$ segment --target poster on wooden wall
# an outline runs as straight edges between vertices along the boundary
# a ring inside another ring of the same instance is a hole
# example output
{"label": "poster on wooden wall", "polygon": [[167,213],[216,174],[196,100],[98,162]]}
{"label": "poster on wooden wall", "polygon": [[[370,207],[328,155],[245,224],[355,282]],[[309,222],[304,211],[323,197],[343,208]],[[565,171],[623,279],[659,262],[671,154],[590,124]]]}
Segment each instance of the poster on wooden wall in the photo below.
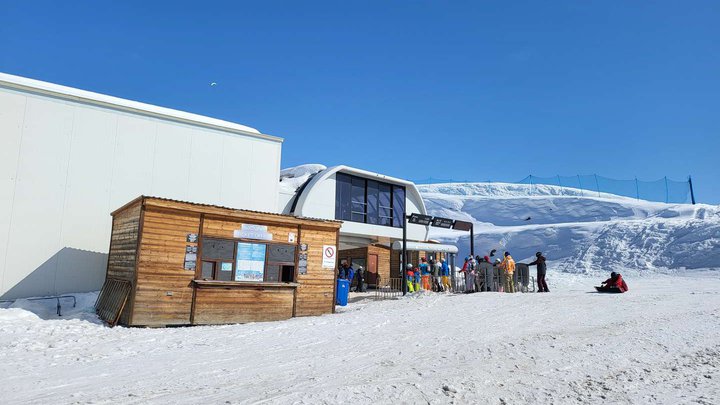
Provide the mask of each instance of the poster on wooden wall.
{"label": "poster on wooden wall", "polygon": [[266,245],[264,244],[238,242],[237,247],[237,259],[236,266],[235,281],[263,281],[266,252]]}

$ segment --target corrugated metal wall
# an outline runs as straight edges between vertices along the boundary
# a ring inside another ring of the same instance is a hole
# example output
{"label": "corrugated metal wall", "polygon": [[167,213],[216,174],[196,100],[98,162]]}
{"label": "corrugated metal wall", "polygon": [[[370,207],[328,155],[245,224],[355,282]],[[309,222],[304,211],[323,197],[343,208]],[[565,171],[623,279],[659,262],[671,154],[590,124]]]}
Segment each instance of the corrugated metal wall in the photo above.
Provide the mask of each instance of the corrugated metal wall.
{"label": "corrugated metal wall", "polygon": [[111,224],[110,212],[142,194],[233,207],[275,212],[277,208],[281,147],[280,142],[195,126],[27,92],[0,87],[0,225],[0,298],[10,298],[96,290],[100,288],[104,277]]}

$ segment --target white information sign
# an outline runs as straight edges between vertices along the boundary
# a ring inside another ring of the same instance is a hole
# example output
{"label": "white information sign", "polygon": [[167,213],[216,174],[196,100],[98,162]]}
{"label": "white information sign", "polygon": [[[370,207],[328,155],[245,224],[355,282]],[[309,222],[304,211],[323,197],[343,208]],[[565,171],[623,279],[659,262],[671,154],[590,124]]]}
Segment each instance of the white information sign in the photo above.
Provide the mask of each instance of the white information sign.
{"label": "white information sign", "polygon": [[324,245],[322,254],[323,256],[322,264],[322,268],[328,268],[333,269],[335,268],[336,260],[337,253],[335,245]]}

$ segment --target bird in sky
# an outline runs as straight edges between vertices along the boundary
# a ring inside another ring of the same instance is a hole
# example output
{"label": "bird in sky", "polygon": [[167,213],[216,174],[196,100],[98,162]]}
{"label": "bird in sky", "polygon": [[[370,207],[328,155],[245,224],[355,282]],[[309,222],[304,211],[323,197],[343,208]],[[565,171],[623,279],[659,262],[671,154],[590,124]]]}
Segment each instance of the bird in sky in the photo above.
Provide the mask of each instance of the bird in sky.
{"label": "bird in sky", "polygon": [[210,85],[212,87],[217,86],[217,83],[215,82],[211,82]]}

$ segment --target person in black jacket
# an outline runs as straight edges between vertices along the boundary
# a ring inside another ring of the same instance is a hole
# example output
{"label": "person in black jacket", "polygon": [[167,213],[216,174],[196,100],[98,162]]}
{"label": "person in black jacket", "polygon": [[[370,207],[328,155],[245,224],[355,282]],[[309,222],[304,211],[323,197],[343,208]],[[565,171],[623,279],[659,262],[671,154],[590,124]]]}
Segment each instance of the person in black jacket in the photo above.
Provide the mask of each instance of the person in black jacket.
{"label": "person in black jacket", "polygon": [[547,284],[545,280],[546,272],[547,268],[546,263],[546,259],[541,252],[536,252],[536,260],[528,264],[528,266],[536,265],[537,271],[537,281],[539,289],[538,292],[549,292]]}

